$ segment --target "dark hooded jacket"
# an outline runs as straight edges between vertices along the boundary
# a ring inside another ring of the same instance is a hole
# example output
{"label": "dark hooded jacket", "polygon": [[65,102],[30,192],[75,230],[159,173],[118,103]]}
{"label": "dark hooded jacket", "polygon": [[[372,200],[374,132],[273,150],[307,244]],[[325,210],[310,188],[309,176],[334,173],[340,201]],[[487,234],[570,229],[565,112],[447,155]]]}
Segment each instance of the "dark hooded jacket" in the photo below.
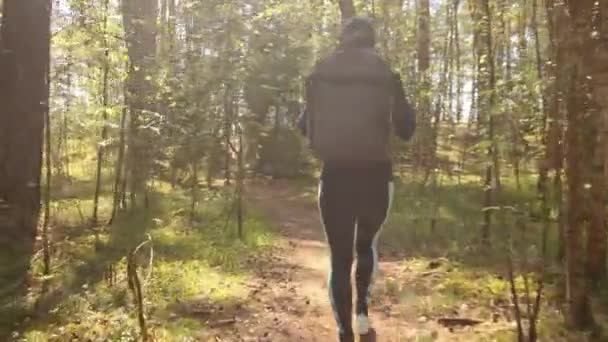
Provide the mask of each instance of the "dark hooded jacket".
{"label": "dark hooded jacket", "polygon": [[[403,85],[400,76],[394,72],[392,79],[392,85],[390,89],[393,93],[393,101],[391,111],[392,122],[396,135],[406,141],[411,139],[414,133],[416,124],[415,111],[408,102],[405,95]],[[363,176],[368,177],[380,177],[388,180],[392,179],[392,162],[388,160],[386,161],[364,162],[335,162],[323,164],[322,179],[323,181],[336,177],[341,177],[345,172],[350,173],[359,173]],[[375,42],[375,36],[372,24],[369,20],[362,18],[354,18],[345,24],[340,39],[340,44],[336,53],[350,49],[373,49]],[[299,128],[304,135],[306,135],[307,125],[307,110],[305,109],[299,120]]]}

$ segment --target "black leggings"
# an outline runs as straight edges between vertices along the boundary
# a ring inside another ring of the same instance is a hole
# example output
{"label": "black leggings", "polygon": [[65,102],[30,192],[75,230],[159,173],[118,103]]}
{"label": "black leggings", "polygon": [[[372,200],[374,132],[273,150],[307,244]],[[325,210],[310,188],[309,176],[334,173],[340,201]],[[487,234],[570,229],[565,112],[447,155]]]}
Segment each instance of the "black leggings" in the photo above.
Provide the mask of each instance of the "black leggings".
{"label": "black leggings", "polygon": [[357,292],[356,315],[368,315],[368,306],[369,294],[374,274],[378,266],[378,259],[376,247],[379,232],[386,218],[390,205],[392,193],[392,184],[382,179],[363,179],[350,175],[343,176],[321,181],[319,195],[319,203],[321,215],[331,253],[331,271],[329,279],[329,296],[339,329],[341,334],[352,334],[352,297],[351,274],[354,256],[353,249],[356,245],[356,288]]}

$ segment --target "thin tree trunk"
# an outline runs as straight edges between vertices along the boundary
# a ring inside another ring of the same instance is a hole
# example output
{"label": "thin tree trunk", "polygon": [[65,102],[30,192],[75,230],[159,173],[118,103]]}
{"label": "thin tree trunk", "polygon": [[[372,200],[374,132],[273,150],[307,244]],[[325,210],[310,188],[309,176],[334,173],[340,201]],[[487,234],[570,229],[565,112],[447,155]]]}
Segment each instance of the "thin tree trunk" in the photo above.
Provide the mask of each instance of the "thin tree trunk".
{"label": "thin tree trunk", "polygon": [[67,95],[65,113],[63,114],[62,129],[62,136],[60,137],[63,142],[64,168],[64,174],[68,179],[71,173],[70,170],[70,153],[68,136],[69,132],[69,122],[68,115],[70,111],[71,107],[71,95],[70,97],[72,86],[72,77],[68,67]]}
{"label": "thin tree trunk", "polygon": [[456,62],[455,49],[455,44],[457,25],[457,18],[454,12],[454,8],[453,4],[449,3],[446,6],[448,10],[448,19],[449,43],[448,51],[449,67],[447,97],[448,99],[447,104],[447,108],[445,117],[452,125],[456,122],[455,118],[454,93],[455,66]]}
{"label": "thin tree trunk", "polygon": [[[443,72],[441,73],[439,90],[441,95],[440,102],[438,106],[439,112],[438,117],[448,122],[451,108],[449,103],[450,95],[451,76],[452,70],[453,40],[451,20],[451,6],[446,4],[446,21],[447,33],[443,43],[444,44],[442,54],[443,58],[442,65]],[[438,132],[435,132],[434,143],[434,150],[437,150],[437,140]]]}
{"label": "thin tree trunk", "polygon": [[111,217],[108,223],[108,226],[112,224],[116,218],[120,205],[121,198],[123,194],[124,188],[120,187],[123,180],[123,176],[125,149],[126,149],[125,140],[126,119],[128,110],[125,102],[125,106],[122,111],[120,123],[119,142],[118,153],[118,157],[116,162],[115,173],[115,177],[113,191],[113,201]]}
{"label": "thin tree trunk", "polygon": [[493,186],[494,192],[494,201],[496,201],[496,196],[501,192],[501,171],[497,137],[496,120],[493,114],[496,101],[496,72],[495,68],[492,32],[492,16],[489,3],[489,0],[483,0],[484,15],[485,13],[483,22],[486,23],[487,29],[487,33],[484,34],[486,47],[488,55],[488,59],[489,85],[488,105],[487,110],[489,117],[488,137],[491,143],[491,150],[487,152],[491,158],[493,166],[493,172],[494,182]]}
{"label": "thin tree trunk", "polygon": [[491,208],[495,205],[497,196],[500,192],[501,187],[500,180],[500,166],[498,156],[498,148],[495,135],[495,119],[493,113],[495,101],[495,69],[493,49],[491,12],[488,0],[479,0],[475,1],[471,1],[473,10],[472,13],[475,24],[479,26],[478,56],[479,60],[478,71],[478,75],[479,89],[487,90],[480,94],[479,103],[479,110],[485,112],[487,125],[487,138],[490,145],[487,151],[487,166],[485,176],[484,217],[481,234],[481,242],[486,247],[490,245],[492,218],[492,212]]}
{"label": "thin tree trunk", "polygon": [[416,141],[417,157],[417,167],[422,167],[427,175],[432,166],[430,165],[434,159],[432,155],[433,147],[433,134],[431,106],[431,97],[430,92],[431,88],[431,84],[429,72],[430,66],[430,42],[431,38],[430,33],[430,5],[429,0],[419,0],[417,3],[417,23],[418,27],[417,38],[417,52],[419,92],[419,106],[418,111],[421,119]]}
{"label": "thin tree trunk", "polygon": [[440,97],[435,106],[432,129],[431,136],[431,147],[430,152],[432,159],[431,163],[426,171],[429,174],[438,168],[437,152],[439,143],[438,143],[440,132],[441,120],[448,120],[450,106],[446,104],[451,100],[449,83],[451,85],[451,75],[452,69],[450,68],[452,57],[451,59],[452,49],[451,51],[452,43],[451,6],[446,5],[446,27],[449,29],[444,40],[443,45],[442,58],[443,56],[442,67],[443,71],[440,77],[439,87]]}
{"label": "thin tree trunk", "polygon": [[[125,158],[125,160],[122,165],[124,165],[122,175],[123,173],[122,181],[120,187],[120,195],[121,199],[120,201],[121,203],[120,208],[124,210],[128,208],[127,193],[128,186],[129,182],[129,172],[130,168],[128,167],[129,163],[129,159]],[[127,150],[125,151],[128,151],[128,147]],[[125,156],[126,157],[127,153]]]}
{"label": "thin tree trunk", "polygon": [[[225,184],[228,185],[231,183],[231,170],[232,152],[230,148],[232,141],[232,137],[233,115],[234,117],[232,98],[232,92],[231,85],[226,84],[225,87],[226,87],[224,95],[224,141],[225,145],[224,168],[224,172]],[[275,122],[275,127],[277,126],[278,118]]]}
{"label": "thin tree trunk", "polygon": [[[511,156],[510,156],[513,166],[513,174],[515,179],[517,191],[521,190],[521,166],[521,145],[524,141],[521,131],[521,128],[518,120],[513,113],[513,107],[507,102],[506,107],[507,118],[510,125],[511,146],[510,150]],[[512,61],[512,51],[511,40],[510,38],[512,33],[511,28],[511,22],[506,22],[506,34],[505,39],[506,47],[506,66],[505,74],[506,92],[504,96],[509,97],[514,96],[513,92]]]}
{"label": "thin tree trunk", "polygon": [[[544,80],[543,65],[543,57],[541,53],[541,43],[539,35],[538,22],[537,18],[538,8],[537,0],[532,0],[532,5],[533,9],[532,13],[531,24],[532,29],[535,43],[535,48],[536,66],[537,76],[539,80]],[[542,101],[540,111],[542,114],[542,119],[541,132],[542,144],[546,146],[547,140],[547,125],[548,119],[547,104],[548,102],[544,91],[542,94]]]}
{"label": "thin tree trunk", "polygon": [[454,19],[453,26],[454,24],[455,43],[456,65],[457,80],[456,111],[456,119],[459,124],[462,120],[463,108],[462,96],[463,88],[462,61],[461,63],[460,35],[459,20],[459,14],[460,0],[454,0]]}
{"label": "thin tree trunk", "polygon": [[[546,91],[542,92],[542,107],[540,111],[542,115],[541,138],[541,144],[545,150],[545,159],[540,163],[538,183],[538,192],[540,196],[543,227],[542,235],[543,237],[542,253],[546,256],[547,250],[546,243],[550,229],[550,213],[551,209],[549,203],[549,164],[548,160],[549,156],[548,136],[549,132],[547,125],[548,119],[548,109],[546,95]],[[536,70],[539,81],[546,81],[544,76],[542,62],[539,33],[537,19],[538,5],[537,0],[533,0],[532,3],[533,10],[532,11],[531,26],[535,40]]]}
{"label": "thin tree trunk", "polygon": [[51,125],[48,107],[45,113],[45,163],[46,175],[45,179],[46,181],[44,193],[44,213],[42,231],[43,264],[43,275],[50,275],[51,264],[50,245],[49,229],[50,219],[51,190],[52,180],[51,146],[52,139],[51,132]]}
{"label": "thin tree trunk", "polygon": [[507,54],[506,48],[509,43],[507,41],[507,27],[505,18],[506,14],[507,7],[506,0],[496,0],[496,8],[495,10],[497,19],[496,22],[496,34],[494,40],[495,69],[499,79],[504,79],[505,75],[506,68],[503,67],[505,63],[506,54]]}
{"label": "thin tree trunk", "polygon": [[479,8],[478,0],[468,0],[470,16],[473,22],[473,40],[472,44],[473,52],[473,80],[471,104],[471,111],[474,115],[476,127],[476,136],[481,136],[482,119],[483,111],[481,104],[480,95],[480,84],[482,80],[480,79],[481,71],[481,65],[483,49],[481,39],[480,41],[481,31],[481,16]]}
{"label": "thin tree trunk", "polygon": [[66,62],[65,71],[66,77],[65,103],[65,107],[61,114],[62,118],[57,136],[57,144],[55,148],[58,161],[56,166],[57,174],[69,179],[69,158],[68,135],[68,117],[71,107],[71,95],[72,81],[71,77],[72,61],[71,52],[68,52],[68,56],[66,58]]}
{"label": "thin tree trunk", "polygon": [[102,45],[104,56],[103,64],[102,105],[102,122],[101,143],[98,144],[97,155],[96,182],[93,205],[92,223],[94,227],[98,222],[98,214],[99,200],[101,189],[102,171],[105,147],[108,133],[107,125],[108,117],[108,98],[109,64],[109,50],[107,38],[108,15],[109,7],[109,0],[104,0],[103,34]]}
{"label": "thin tree trunk", "polygon": [[548,20],[550,50],[552,57],[547,78],[553,79],[547,91],[550,105],[547,109],[551,119],[548,123],[548,137],[546,155],[546,168],[554,171],[553,182],[553,200],[557,209],[558,238],[557,261],[561,264],[565,258],[566,236],[564,220],[563,185],[562,178],[564,153],[563,149],[564,129],[562,122],[564,118],[562,114],[563,103],[567,102],[562,94],[567,93],[564,83],[565,65],[563,44],[569,32],[564,28],[570,20],[566,17],[563,4],[556,5],[555,0],[547,0],[545,4],[546,16]]}
{"label": "thin tree trunk", "polygon": [[193,226],[196,215],[196,207],[199,200],[198,198],[199,178],[198,165],[200,161],[196,160],[192,162],[192,176],[191,193],[190,224]]}
{"label": "thin tree trunk", "polygon": [[240,240],[244,240],[244,199],[243,201],[244,193],[244,182],[245,174],[244,157],[243,134],[242,129],[239,124],[238,131],[238,145],[239,143],[237,159],[238,157],[237,184],[237,222],[238,236]]}

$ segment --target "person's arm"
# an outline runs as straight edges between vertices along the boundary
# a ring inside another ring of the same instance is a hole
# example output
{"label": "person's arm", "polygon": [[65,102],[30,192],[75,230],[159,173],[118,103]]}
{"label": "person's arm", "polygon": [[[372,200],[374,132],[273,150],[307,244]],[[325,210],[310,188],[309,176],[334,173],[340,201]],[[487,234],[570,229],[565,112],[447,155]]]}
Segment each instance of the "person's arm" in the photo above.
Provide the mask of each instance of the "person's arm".
{"label": "person's arm", "polygon": [[396,133],[400,138],[406,141],[410,140],[413,136],[416,128],[416,113],[414,109],[407,100],[403,87],[401,77],[397,74],[394,75],[394,101],[392,114],[393,118],[392,118]]}

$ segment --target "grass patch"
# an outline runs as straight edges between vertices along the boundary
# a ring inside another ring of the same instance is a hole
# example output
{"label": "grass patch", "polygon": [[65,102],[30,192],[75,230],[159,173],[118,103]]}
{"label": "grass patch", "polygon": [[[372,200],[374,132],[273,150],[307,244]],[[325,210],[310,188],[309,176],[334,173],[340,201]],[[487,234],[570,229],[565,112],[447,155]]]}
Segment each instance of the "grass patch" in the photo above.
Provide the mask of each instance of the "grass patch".
{"label": "grass patch", "polygon": [[[395,198],[389,219],[383,231],[381,239],[386,251],[405,253],[409,256],[430,257],[430,258],[443,257],[466,259],[477,262],[481,259],[491,264],[496,264],[502,256],[493,252],[488,256],[481,258],[476,248],[480,240],[484,213],[483,209],[484,190],[477,182],[459,183],[453,178],[440,179],[437,186],[428,185],[423,188],[418,182],[399,181],[396,187]],[[522,179],[522,190],[517,190],[514,185],[507,182],[503,185],[502,203],[507,206],[512,206],[527,214],[524,219],[530,229],[530,243],[539,243],[541,225],[533,215],[536,211],[536,200],[533,179]],[[506,221],[498,223],[498,215],[494,214],[491,236],[492,251],[501,251],[508,239],[508,233],[513,230],[514,221],[509,214]],[[549,238],[549,252],[554,254],[557,249],[557,228],[551,230]]]}
{"label": "grass patch", "polygon": [[[447,259],[431,259],[418,257],[408,259],[398,263],[398,269],[393,271],[390,276],[382,277],[374,290],[373,298],[377,307],[389,310],[410,322],[418,322],[421,332],[425,328],[436,329],[435,322],[440,318],[467,318],[484,322],[478,326],[469,328],[454,327],[458,341],[516,341],[514,316],[510,299],[510,289],[508,280],[498,274],[483,268],[476,267]],[[557,307],[544,303],[538,323],[538,333],[543,340],[554,341],[585,341],[589,333],[581,333],[568,330],[564,324],[562,312]],[[524,283],[522,278],[518,277],[515,282],[520,294],[524,294]],[[554,296],[555,288],[549,284],[546,297]],[[522,304],[523,315],[527,307]],[[526,300],[521,296],[522,303]]]}
{"label": "grass patch", "polygon": [[[394,253],[411,257],[426,257],[430,258],[445,257],[461,259],[468,257],[472,260],[480,260],[478,250],[474,248],[479,243],[483,218],[484,191],[479,176],[468,173],[460,177],[440,175],[435,186],[431,183],[423,186],[420,177],[404,173],[395,179],[395,190],[394,199],[388,220],[381,235],[382,250],[389,254]],[[541,225],[535,215],[538,211],[538,201],[536,195],[536,175],[522,173],[520,190],[511,178],[504,178],[501,200],[504,205],[515,207],[527,215],[524,219],[531,229],[529,235],[534,237],[533,243],[539,243]],[[302,178],[292,182],[300,197],[310,202],[317,202],[317,181],[311,178]],[[505,224],[511,229],[514,222],[509,218],[504,222],[498,222],[498,216],[494,215],[491,241],[494,247],[499,246],[504,247],[509,229],[505,229]],[[556,253],[558,236],[556,226],[552,224],[549,236],[549,253]],[[496,258],[489,258],[488,263],[497,263]]]}
{"label": "grass patch", "polygon": [[[136,341],[139,333],[133,302],[126,282],[126,256],[130,250],[150,237],[152,241],[153,267],[149,269],[150,247],[143,247],[138,258],[140,278],[146,284],[144,292],[146,312],[152,335],[163,341],[177,341],[194,340],[206,327],[204,320],[192,318],[177,318],[174,306],[178,303],[199,300],[211,303],[226,303],[244,301],[247,293],[244,285],[250,274],[244,263],[248,258],[272,247],[274,238],[267,225],[256,212],[247,211],[243,241],[237,239],[234,219],[228,219],[232,201],[233,190],[228,188],[212,191],[201,191],[201,202],[194,215],[190,215],[190,200],[187,193],[173,189],[164,184],[158,184],[150,197],[150,207],[122,214],[112,227],[88,228],[87,221],[92,209],[92,199],[80,197],[86,190],[67,190],[53,200],[53,227],[54,249],[52,274],[48,283],[48,292],[40,297],[35,308],[32,301],[2,307],[5,314],[0,322],[6,323],[2,333],[19,341],[64,341],[71,340]],[[108,218],[111,208],[111,197],[107,188],[100,201],[100,218]],[[19,327],[15,325],[17,309],[27,317]],[[41,270],[40,259],[33,259],[33,273],[39,275]],[[73,187],[89,186],[90,183],[73,181]],[[37,284],[42,280],[35,277]]]}

